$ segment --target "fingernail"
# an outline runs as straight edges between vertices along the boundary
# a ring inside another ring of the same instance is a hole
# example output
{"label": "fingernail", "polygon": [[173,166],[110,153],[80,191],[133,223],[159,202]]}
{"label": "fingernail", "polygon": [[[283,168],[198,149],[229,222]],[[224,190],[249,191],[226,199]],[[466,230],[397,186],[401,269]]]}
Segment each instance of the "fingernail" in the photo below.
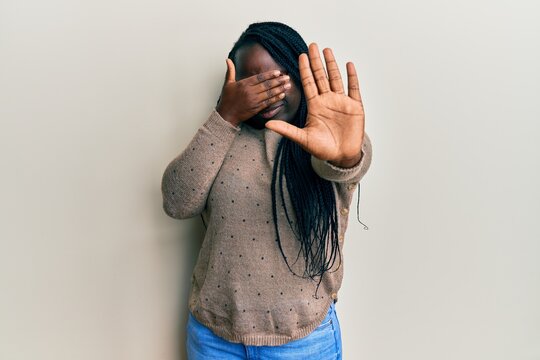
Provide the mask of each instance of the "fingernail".
{"label": "fingernail", "polygon": [[278,96],[281,98],[285,97],[285,93],[282,93]]}
{"label": "fingernail", "polygon": [[273,75],[274,73],[274,77],[275,75],[276,77],[280,75],[280,71],[279,70],[275,70],[277,71],[274,71]]}
{"label": "fingernail", "polygon": [[282,78],[285,80],[289,80],[290,78],[290,76],[286,75]]}
{"label": "fingernail", "polygon": [[290,83],[286,83],[284,86],[284,88],[288,89],[292,86],[291,85]]}

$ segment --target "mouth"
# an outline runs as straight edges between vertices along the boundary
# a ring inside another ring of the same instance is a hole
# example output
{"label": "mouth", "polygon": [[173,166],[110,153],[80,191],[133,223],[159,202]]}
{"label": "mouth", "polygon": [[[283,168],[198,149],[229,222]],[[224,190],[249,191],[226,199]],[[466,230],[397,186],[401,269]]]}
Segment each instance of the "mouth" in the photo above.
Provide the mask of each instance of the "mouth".
{"label": "mouth", "polygon": [[284,102],[282,101],[269,107],[265,109],[259,113],[257,115],[265,119],[270,119],[276,115],[282,108],[284,106]]}

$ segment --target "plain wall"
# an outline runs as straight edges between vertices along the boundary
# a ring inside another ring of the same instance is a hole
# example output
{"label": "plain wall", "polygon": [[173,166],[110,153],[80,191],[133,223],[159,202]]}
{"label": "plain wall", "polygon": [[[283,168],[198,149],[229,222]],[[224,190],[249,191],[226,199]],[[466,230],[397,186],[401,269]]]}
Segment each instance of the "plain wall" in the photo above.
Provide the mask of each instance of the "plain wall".
{"label": "plain wall", "polygon": [[355,194],[344,249],[345,278],[336,307],[343,333],[344,359],[393,360],[540,360],[540,214],[539,5],[538,1],[458,0],[359,1],[187,2],[160,0],[48,0],[1,0],[0,5],[0,212],[0,358],[4,360],[39,359],[116,360],[185,359],[184,341],[190,278],[204,230],[200,218],[178,221],[163,213],[160,183],[165,166],[182,151],[215,105],[224,78],[226,56],[237,37],[252,21],[279,20],[297,28],[306,41],[332,48],[343,72],[346,60],[356,63],[366,114],[366,129],[373,142],[373,164],[361,184],[360,219],[370,227],[366,232],[357,220]]}

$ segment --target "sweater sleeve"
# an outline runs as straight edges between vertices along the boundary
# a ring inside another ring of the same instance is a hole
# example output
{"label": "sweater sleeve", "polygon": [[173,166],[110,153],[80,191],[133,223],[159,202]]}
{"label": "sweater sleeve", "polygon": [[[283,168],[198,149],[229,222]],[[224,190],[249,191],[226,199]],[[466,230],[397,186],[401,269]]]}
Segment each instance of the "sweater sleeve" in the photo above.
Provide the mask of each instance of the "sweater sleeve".
{"label": "sweater sleeve", "polygon": [[161,188],[163,200],[163,209],[168,216],[177,219],[183,219],[193,217],[200,214],[204,210],[208,194],[215,178],[223,162],[225,157],[240,129],[222,118],[214,108],[208,118],[199,129],[186,148],[173,160],[168,164],[162,177]]}
{"label": "sweater sleeve", "polygon": [[312,155],[311,158],[312,169],[322,178],[331,181],[339,183],[358,183],[367,172],[371,164],[372,158],[372,147],[371,140],[365,131],[362,146],[362,154],[361,161],[353,167],[349,168],[344,168],[336,166],[324,160],[319,159]]}

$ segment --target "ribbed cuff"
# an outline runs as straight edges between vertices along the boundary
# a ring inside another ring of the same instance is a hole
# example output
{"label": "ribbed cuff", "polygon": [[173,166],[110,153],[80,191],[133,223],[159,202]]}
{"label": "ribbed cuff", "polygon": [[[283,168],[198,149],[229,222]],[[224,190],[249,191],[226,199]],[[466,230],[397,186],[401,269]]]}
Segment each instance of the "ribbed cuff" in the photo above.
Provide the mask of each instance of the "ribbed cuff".
{"label": "ribbed cuff", "polygon": [[206,121],[203,126],[207,128],[212,134],[219,138],[227,137],[233,135],[235,135],[242,129],[238,126],[234,125],[222,118],[220,114],[214,108]]}
{"label": "ribbed cuff", "polygon": [[357,177],[360,173],[366,162],[368,157],[366,151],[368,144],[368,140],[364,139],[361,150],[362,152],[362,156],[360,162],[354,166],[350,168],[344,168],[336,166],[325,160],[322,160],[312,155],[311,156],[311,164],[314,170],[320,177],[325,179],[329,181],[340,183],[348,182],[352,179]]}

